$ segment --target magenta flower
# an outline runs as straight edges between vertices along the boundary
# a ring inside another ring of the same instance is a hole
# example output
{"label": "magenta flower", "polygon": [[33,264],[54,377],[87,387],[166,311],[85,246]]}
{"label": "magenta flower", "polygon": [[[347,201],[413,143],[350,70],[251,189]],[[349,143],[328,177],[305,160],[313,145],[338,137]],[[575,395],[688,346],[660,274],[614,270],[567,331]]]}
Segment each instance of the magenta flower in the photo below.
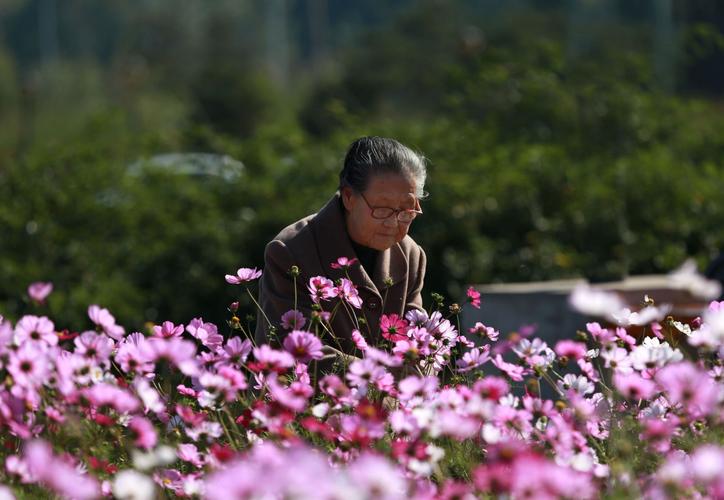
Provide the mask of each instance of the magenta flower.
{"label": "magenta flower", "polygon": [[230,364],[235,366],[241,363],[245,363],[253,347],[251,342],[248,338],[242,341],[240,337],[233,337],[227,341],[227,342],[220,354],[223,358],[216,365]]}
{"label": "magenta flower", "polygon": [[266,344],[263,344],[253,350],[254,356],[256,363],[255,368],[259,371],[268,371],[283,372],[292,367],[295,362],[294,357],[286,351],[275,350]]}
{"label": "magenta flower", "polygon": [[283,343],[285,350],[290,353],[301,363],[306,363],[314,359],[320,359],[323,357],[321,341],[314,335],[308,332],[295,330],[286,336]]}
{"label": "magenta flower", "polygon": [[481,293],[476,290],[472,287],[469,287],[466,292],[467,300],[471,305],[473,307],[480,309],[481,303]]}
{"label": "magenta flower", "polygon": [[14,337],[16,345],[21,345],[26,342],[33,343],[36,347],[44,349],[49,346],[54,346],[58,344],[58,339],[53,322],[46,317],[39,317],[31,315],[26,315],[21,318],[15,326]]}
{"label": "magenta flower", "polygon": [[310,293],[310,297],[313,302],[317,304],[322,300],[328,300],[337,296],[338,291],[331,280],[321,276],[318,276],[310,278],[307,288]]}
{"label": "magenta flower", "polygon": [[361,309],[363,303],[361,298],[356,287],[353,282],[346,278],[341,278],[341,283],[337,288],[337,292],[340,297],[355,308]]}
{"label": "magenta flower", "polygon": [[269,389],[270,396],[277,402],[289,409],[295,412],[303,412],[307,406],[308,402],[315,390],[309,385],[296,381],[291,384],[290,387],[286,388],[279,384],[277,379],[277,375],[274,373],[267,378],[267,385]]}
{"label": "magenta flower", "polygon": [[281,320],[281,325],[284,329],[291,330],[301,330],[304,326],[306,324],[306,320],[301,312],[294,310],[290,310],[282,315]]}
{"label": "magenta flower", "polygon": [[147,362],[155,363],[161,360],[167,361],[178,368],[185,375],[193,376],[197,374],[199,368],[195,358],[196,352],[196,347],[193,342],[175,337],[164,339],[156,337],[148,338],[144,343],[138,345],[144,357]]}
{"label": "magenta flower", "polygon": [[225,275],[226,283],[235,284],[241,284],[253,281],[257,279],[262,275],[262,271],[258,270],[255,268],[238,268],[236,275]]}
{"label": "magenta flower", "polygon": [[153,364],[145,358],[143,345],[146,341],[145,337],[140,332],[135,332],[130,335],[119,342],[117,351],[114,358],[124,372],[129,373],[147,373],[153,371]]}
{"label": "magenta flower", "polygon": [[41,305],[53,290],[53,284],[49,282],[34,282],[28,287],[27,291],[30,298],[35,302]]}
{"label": "magenta flower", "polygon": [[359,261],[355,258],[339,257],[336,262],[332,262],[329,266],[333,269],[347,269]]}

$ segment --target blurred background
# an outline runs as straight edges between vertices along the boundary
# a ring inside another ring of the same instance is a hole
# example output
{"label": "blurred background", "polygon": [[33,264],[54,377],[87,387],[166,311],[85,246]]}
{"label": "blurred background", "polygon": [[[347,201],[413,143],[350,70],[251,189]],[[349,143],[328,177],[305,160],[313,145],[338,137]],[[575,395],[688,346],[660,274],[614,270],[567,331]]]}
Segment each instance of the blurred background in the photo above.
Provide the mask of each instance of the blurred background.
{"label": "blurred background", "polygon": [[691,254],[703,270],[724,246],[724,3],[713,0],[372,0],[352,2],[333,0],[1,0],[0,5],[0,313],[13,319],[32,310],[24,293],[33,280],[52,281],[56,287],[47,304],[60,327],[87,328],[86,306],[93,302],[109,308],[128,328],[140,328],[146,320],[185,322],[196,316],[221,323],[239,290],[223,280],[239,267],[262,266],[264,245],[285,225],[318,209],[333,194],[347,145],[360,135],[391,135],[429,158],[428,200],[410,232],[429,254],[425,301],[433,290],[458,298],[468,283],[518,282],[581,277],[600,282],[630,275],[670,271]]}

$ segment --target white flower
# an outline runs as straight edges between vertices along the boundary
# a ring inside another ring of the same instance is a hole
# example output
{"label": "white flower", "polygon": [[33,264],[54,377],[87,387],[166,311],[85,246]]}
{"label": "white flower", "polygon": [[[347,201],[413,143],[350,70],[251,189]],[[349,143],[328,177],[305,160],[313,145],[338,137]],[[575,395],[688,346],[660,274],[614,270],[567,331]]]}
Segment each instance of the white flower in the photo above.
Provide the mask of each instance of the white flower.
{"label": "white flower", "polygon": [[631,326],[641,326],[646,325],[654,321],[659,321],[665,317],[671,310],[671,305],[667,304],[664,304],[658,307],[654,306],[648,306],[643,308],[637,312],[633,312],[628,308],[624,308],[620,311],[612,315],[611,318],[620,326],[626,327]]}
{"label": "white flower", "polygon": [[604,352],[600,355],[605,361],[605,367],[611,368],[620,373],[632,373],[631,362],[628,356],[628,352],[625,348],[616,347],[612,349]]}
{"label": "white flower", "polygon": [[643,345],[636,346],[629,356],[634,369],[639,370],[661,367],[671,362],[681,361],[684,355],[677,349],[672,349],[670,345],[666,342],[660,342],[658,338],[650,337],[644,338]]}
{"label": "white flower", "polygon": [[327,403],[320,403],[312,407],[312,414],[316,417],[320,419],[324,417],[328,412],[331,406]]}
{"label": "white flower", "polygon": [[716,299],[721,293],[721,285],[718,281],[709,280],[698,273],[696,264],[693,259],[688,259],[678,268],[669,274],[669,282],[673,287],[689,291],[693,295],[708,300]]}
{"label": "white flower", "polygon": [[574,309],[583,314],[592,316],[609,317],[613,314],[617,313],[623,309],[625,305],[616,293],[595,289],[586,284],[583,284],[576,287],[569,298],[569,303]]}
{"label": "white flower", "polygon": [[507,394],[506,396],[502,397],[499,401],[500,405],[507,406],[513,408],[517,408],[519,405],[519,398],[515,396],[512,394]]}
{"label": "white flower", "polygon": [[112,487],[113,495],[119,499],[138,500],[151,500],[155,499],[155,486],[153,480],[149,477],[136,471],[131,469],[120,471],[114,478]]}
{"label": "white flower", "polygon": [[138,450],[132,450],[132,456],[133,464],[136,469],[143,470],[149,470],[159,466],[169,465],[177,460],[176,451],[169,446],[162,445],[154,450],[146,452]]}
{"label": "white flower", "polygon": [[558,381],[557,384],[561,391],[565,392],[571,389],[583,396],[590,393],[594,392],[595,388],[594,384],[589,381],[584,375],[577,376],[573,374],[566,374],[562,381]]}

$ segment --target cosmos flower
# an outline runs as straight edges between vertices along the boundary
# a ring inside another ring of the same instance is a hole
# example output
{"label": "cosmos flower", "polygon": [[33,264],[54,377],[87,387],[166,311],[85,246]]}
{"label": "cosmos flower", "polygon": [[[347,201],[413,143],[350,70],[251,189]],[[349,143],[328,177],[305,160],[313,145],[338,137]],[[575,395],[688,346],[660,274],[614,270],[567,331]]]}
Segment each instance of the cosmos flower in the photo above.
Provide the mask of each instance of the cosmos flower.
{"label": "cosmos flower", "polygon": [[236,275],[225,275],[225,280],[230,284],[240,284],[247,283],[253,281],[257,279],[262,275],[262,271],[258,270],[255,268],[238,268]]}

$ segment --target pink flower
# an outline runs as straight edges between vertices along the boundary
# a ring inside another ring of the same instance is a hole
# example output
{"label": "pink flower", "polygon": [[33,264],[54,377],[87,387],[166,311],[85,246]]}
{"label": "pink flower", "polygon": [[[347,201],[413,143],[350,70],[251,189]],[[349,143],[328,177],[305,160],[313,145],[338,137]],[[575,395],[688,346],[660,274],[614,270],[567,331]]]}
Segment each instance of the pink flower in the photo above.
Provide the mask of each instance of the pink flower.
{"label": "pink flower", "polygon": [[489,355],[490,345],[486,345],[482,348],[475,348],[465,353],[462,358],[457,360],[458,372],[467,372],[479,367],[491,359]]}
{"label": "pink flower", "polygon": [[400,381],[398,385],[399,392],[398,397],[401,402],[405,403],[414,399],[418,400],[420,399],[425,400],[431,398],[433,394],[437,391],[439,383],[438,378],[430,376],[426,377],[408,376]]}
{"label": "pink flower", "polygon": [[93,406],[98,407],[108,406],[113,408],[119,413],[124,413],[136,411],[140,406],[138,400],[127,391],[118,387],[105,383],[99,383],[83,390],[83,395]]}
{"label": "pink flower", "polygon": [[219,350],[223,342],[223,336],[219,334],[217,326],[212,323],[207,322],[205,323],[202,318],[194,318],[186,327],[186,331],[199,340],[205,346],[213,351]]}
{"label": "pink flower", "polygon": [[613,376],[613,382],[618,392],[627,398],[633,400],[647,400],[656,392],[656,386],[652,381],[641,377],[635,373],[623,374],[615,372]]}
{"label": "pink flower", "polygon": [[466,293],[468,302],[472,305],[470,306],[480,309],[481,303],[481,293],[476,290],[472,287],[469,287]]}
{"label": "pink flower", "polygon": [[281,320],[281,325],[284,329],[289,330],[301,330],[304,326],[306,324],[306,320],[301,312],[294,310],[290,310],[282,315]]}
{"label": "pink flower", "polygon": [[568,340],[560,340],[555,347],[555,351],[558,356],[564,356],[568,358],[577,360],[583,358],[586,354],[587,348],[585,343]]}
{"label": "pink flower", "polygon": [[354,308],[361,309],[362,305],[362,300],[358,293],[357,288],[352,281],[346,278],[341,278],[341,282],[337,289],[338,296],[339,296],[345,301],[354,307]]}
{"label": "pink flower", "polygon": [[21,345],[26,342],[34,343],[39,348],[44,348],[57,345],[58,339],[53,322],[46,317],[39,317],[31,315],[26,315],[19,320],[15,327],[14,336],[16,345]]}
{"label": "pink flower", "polygon": [[140,332],[135,332],[130,335],[119,342],[117,351],[115,355],[115,361],[120,365],[121,369],[127,373],[147,373],[153,371],[153,364],[144,357],[144,350],[143,345],[146,341],[145,337]]}
{"label": "pink flower", "polygon": [[283,343],[285,350],[290,353],[301,363],[306,363],[314,359],[320,359],[323,357],[321,341],[313,334],[303,331],[295,330],[286,336]]}
{"label": "pink flower", "polygon": [[267,382],[271,397],[277,402],[295,412],[303,412],[308,403],[308,400],[314,392],[313,388],[306,384],[296,381],[291,384],[289,388],[285,388],[278,383],[275,372],[268,377]]}
{"label": "pink flower", "polygon": [[139,346],[146,362],[156,363],[165,360],[177,367],[180,371],[186,375],[193,376],[197,374],[199,368],[195,359],[196,351],[196,347],[193,342],[176,337],[172,337],[164,339],[156,337],[151,337],[141,344]]}
{"label": "pink flower", "polygon": [[80,474],[75,466],[55,456],[49,444],[43,441],[35,440],[26,445],[24,454],[30,473],[39,481],[57,493],[62,497],[78,499],[80,500],[97,498],[100,493],[100,487],[96,480],[85,474]]}
{"label": "pink flower", "polygon": [[476,322],[474,326],[468,330],[469,333],[478,336],[483,339],[488,339],[492,342],[495,342],[498,338],[500,334],[494,328],[486,326],[480,322]]}
{"label": "pink flower", "polygon": [[488,376],[476,382],[473,387],[473,391],[482,397],[493,401],[497,401],[509,393],[509,384],[505,379],[495,376]]}
{"label": "pink flower", "polygon": [[355,258],[339,257],[336,262],[331,263],[330,266],[333,269],[347,269],[359,261]]}
{"label": "pink flower", "polygon": [[42,304],[48,296],[53,290],[53,284],[49,282],[35,282],[28,286],[27,292],[31,299],[38,304]]}
{"label": "pink flower", "polygon": [[28,388],[36,388],[43,384],[46,380],[48,375],[48,363],[47,354],[43,351],[35,347],[30,343],[24,343],[14,352],[11,351],[7,369],[13,379],[14,384]]}
{"label": "pink flower", "polygon": [[365,339],[362,335],[360,331],[355,328],[352,332],[352,339],[357,349],[364,351],[368,349],[368,345]]}
{"label": "pink flower", "polygon": [[294,357],[286,351],[275,350],[265,343],[253,350],[255,360],[254,364],[249,363],[249,367],[255,371],[266,371],[283,372],[292,367],[295,362]]}
{"label": "pink flower", "polygon": [[177,326],[173,323],[169,321],[164,321],[161,326],[157,325],[153,325],[153,336],[162,338],[175,337],[181,337],[185,328],[182,324]]}
{"label": "pink flower", "polygon": [[204,466],[203,456],[198,452],[197,447],[193,444],[187,443],[178,445],[177,454],[179,458],[183,461],[188,462],[195,466],[195,467],[200,468]]}
{"label": "pink flower", "polygon": [[153,448],[157,444],[158,438],[153,424],[146,417],[134,416],[127,426],[133,431],[136,437],[134,441],[135,446],[147,450]]}
{"label": "pink flower", "polygon": [[672,405],[681,405],[684,411],[693,417],[703,417],[708,415],[715,409],[719,395],[719,386],[704,372],[697,369],[695,365],[688,362],[682,362],[663,367],[655,376],[656,382],[661,386]]}
{"label": "pink flower", "polygon": [[75,349],[75,353],[83,356],[99,364],[107,364],[114,346],[113,340],[105,335],[96,333],[95,331],[86,331],[74,339]]}
{"label": "pink flower", "polygon": [[338,291],[331,280],[321,276],[318,276],[310,278],[307,288],[309,290],[311,299],[314,303],[318,304],[322,300],[328,300],[337,296]]}
{"label": "pink flower", "polygon": [[238,268],[236,276],[232,275],[225,275],[226,281],[231,284],[240,284],[250,282],[258,279],[263,272],[254,268]]}
{"label": "pink flower", "polygon": [[95,304],[88,307],[88,315],[92,322],[101,328],[107,335],[116,340],[122,339],[125,333],[124,328],[116,324],[116,320],[106,308],[101,308]]}
{"label": "pink flower", "polygon": [[241,363],[245,363],[253,347],[251,342],[248,338],[242,341],[240,337],[234,337],[229,339],[224,347],[224,349],[221,353],[224,358],[218,363],[229,363],[236,366]]}
{"label": "pink flower", "polygon": [[525,370],[522,366],[512,364],[505,362],[500,354],[499,354],[493,359],[492,363],[499,369],[509,376],[512,380],[517,381],[522,381]]}

